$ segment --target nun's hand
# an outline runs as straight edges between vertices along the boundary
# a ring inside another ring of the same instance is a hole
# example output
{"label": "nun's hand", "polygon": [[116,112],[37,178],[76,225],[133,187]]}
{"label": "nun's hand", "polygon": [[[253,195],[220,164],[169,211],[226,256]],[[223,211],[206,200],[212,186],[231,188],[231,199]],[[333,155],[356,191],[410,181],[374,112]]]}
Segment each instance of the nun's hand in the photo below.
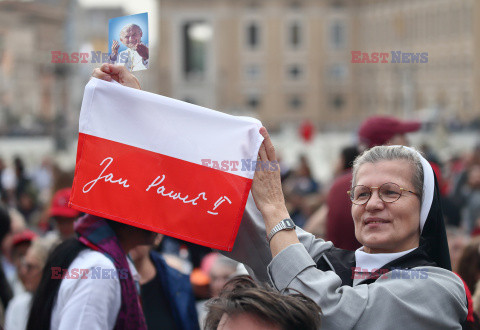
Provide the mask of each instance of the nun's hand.
{"label": "nun's hand", "polygon": [[129,87],[137,89],[141,89],[140,84],[137,78],[131,73],[128,70],[124,65],[116,65],[105,63],[99,68],[95,68],[91,76],[96,78],[108,81],[114,80],[123,85]]}
{"label": "nun's hand", "polygon": [[252,194],[256,205],[262,214],[265,222],[267,233],[279,222],[284,219],[289,217],[285,202],[281,184],[280,169],[275,153],[275,149],[266,129],[262,126],[260,133],[264,138],[259,151],[256,170],[252,185]]}

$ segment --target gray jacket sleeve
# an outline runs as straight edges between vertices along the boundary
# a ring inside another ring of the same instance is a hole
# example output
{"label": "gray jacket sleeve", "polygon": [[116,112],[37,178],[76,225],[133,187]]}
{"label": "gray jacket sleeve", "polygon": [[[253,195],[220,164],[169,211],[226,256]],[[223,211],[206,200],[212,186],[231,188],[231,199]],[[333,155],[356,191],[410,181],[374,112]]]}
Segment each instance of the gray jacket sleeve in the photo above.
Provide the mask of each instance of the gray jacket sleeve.
{"label": "gray jacket sleeve", "polygon": [[461,329],[460,322],[465,320],[467,313],[465,292],[462,281],[452,272],[436,267],[422,267],[428,277],[407,279],[401,278],[391,278],[390,273],[371,284],[363,284],[352,287],[341,285],[341,279],[332,271],[321,271],[316,268],[316,263],[323,253],[332,247],[332,243],[323,241],[300,229],[296,230],[300,243],[292,245],[282,251],[272,260],[261,215],[250,196],[234,247],[232,252],[224,254],[245,264],[250,274],[259,281],[272,283],[279,291],[296,290],[312,298],[322,309],[322,329],[372,329],[394,328],[400,323],[402,328],[423,329]]}
{"label": "gray jacket sleeve", "polygon": [[[263,282],[271,282],[267,272],[267,267],[272,260],[270,248],[266,238],[265,226],[261,214],[254,203],[252,195],[250,194],[247,202],[246,207],[232,252],[218,251],[226,256],[244,264],[250,275],[258,281]],[[312,256],[317,256],[317,261],[324,251],[328,250],[332,247],[332,243],[317,239],[311,234],[306,232],[297,227],[296,232],[299,239]]]}
{"label": "gray jacket sleeve", "polygon": [[406,329],[461,329],[460,323],[467,317],[466,296],[462,281],[452,272],[436,267],[423,267],[419,268],[427,275],[419,278],[393,278],[391,273],[385,274],[385,278],[381,278],[371,284],[363,284],[352,287],[346,286],[341,286],[341,279],[332,271],[323,272],[317,269],[314,261],[302,244],[295,244],[281,251],[272,261],[268,267],[269,277],[279,291],[294,289],[312,298],[323,310],[322,329],[372,329],[395,328],[397,324]]}

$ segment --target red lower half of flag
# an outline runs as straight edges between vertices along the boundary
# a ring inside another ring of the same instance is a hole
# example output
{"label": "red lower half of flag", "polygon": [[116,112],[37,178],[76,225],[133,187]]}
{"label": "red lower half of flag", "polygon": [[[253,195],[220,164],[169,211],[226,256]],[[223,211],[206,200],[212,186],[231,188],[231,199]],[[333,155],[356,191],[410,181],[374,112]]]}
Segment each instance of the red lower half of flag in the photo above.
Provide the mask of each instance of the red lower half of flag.
{"label": "red lower half of flag", "polygon": [[72,193],[69,205],[78,210],[131,225],[213,248],[231,251],[241,221],[252,180],[247,178],[113,141],[80,133],[78,147],[75,175]]}

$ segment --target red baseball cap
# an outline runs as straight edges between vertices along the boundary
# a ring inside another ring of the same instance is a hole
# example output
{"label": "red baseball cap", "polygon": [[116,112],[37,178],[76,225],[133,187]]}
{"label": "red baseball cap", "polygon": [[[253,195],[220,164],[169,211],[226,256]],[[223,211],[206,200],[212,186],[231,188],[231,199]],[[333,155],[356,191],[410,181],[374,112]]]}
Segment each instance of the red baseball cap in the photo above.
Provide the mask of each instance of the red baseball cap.
{"label": "red baseball cap", "polygon": [[68,204],[70,198],[71,192],[71,188],[65,188],[57,191],[54,195],[52,199],[51,207],[49,213],[50,217],[56,217],[54,216],[73,218],[80,216],[80,212],[76,210],[69,207]]}
{"label": "red baseball cap", "polygon": [[37,235],[32,231],[27,229],[26,229],[21,232],[17,233],[12,236],[12,246],[15,246],[24,242],[30,242],[34,239],[35,239]]}
{"label": "red baseball cap", "polygon": [[366,119],[360,127],[358,134],[360,142],[366,144],[369,148],[385,144],[388,141],[397,134],[403,134],[417,131],[421,128],[421,123],[417,121],[402,121],[394,117],[386,116],[374,116]]}

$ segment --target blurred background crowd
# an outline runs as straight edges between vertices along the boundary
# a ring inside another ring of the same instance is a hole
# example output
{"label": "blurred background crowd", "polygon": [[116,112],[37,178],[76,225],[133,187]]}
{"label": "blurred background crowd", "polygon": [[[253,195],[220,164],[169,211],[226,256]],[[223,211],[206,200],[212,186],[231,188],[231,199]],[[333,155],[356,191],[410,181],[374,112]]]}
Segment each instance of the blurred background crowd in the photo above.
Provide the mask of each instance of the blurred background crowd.
{"label": "blurred background crowd", "polygon": [[[2,283],[0,292],[2,305],[8,307],[3,312],[7,328],[20,328],[28,315],[30,299],[40,281],[43,266],[51,249],[62,241],[74,236],[73,223],[81,214],[67,206],[73,179],[73,171],[63,171],[50,157],[33,167],[26,167],[21,157],[17,156],[10,162],[1,160],[0,179],[1,205],[0,220],[1,259],[4,276],[0,276]],[[353,220],[350,215],[350,203],[346,191],[350,185],[352,161],[369,144],[361,135],[378,137],[385,133],[383,127],[379,127],[378,120],[385,126],[391,121],[400,126],[393,126],[384,140],[376,141],[372,144],[383,144],[395,137],[406,138],[406,129],[410,132],[421,129],[418,122],[403,122],[391,117],[371,117],[364,122],[359,131],[359,143],[344,146],[336,156],[337,160],[331,170],[332,175],[325,181],[313,176],[308,155],[302,153],[293,166],[281,162],[283,187],[290,214],[297,225],[313,233],[320,238],[333,241],[336,246],[352,250],[360,247],[354,236]],[[476,291],[480,271],[480,144],[468,152],[457,154],[450,158],[442,161],[439,156],[426,145],[420,145],[422,151],[435,169],[442,195],[452,266],[455,272],[461,275],[474,295],[480,298],[480,283]],[[242,265],[206,248],[168,237],[164,237],[152,248],[163,255],[168,265],[189,276],[194,292],[199,320],[203,320],[206,314],[205,303],[209,298],[217,296],[228,279],[240,274],[247,274]],[[480,300],[474,300],[474,307],[480,310]],[[337,191],[346,177],[346,186]],[[404,130],[395,134],[397,127]]]}
{"label": "blurred background crowd", "polygon": [[[10,1],[0,0],[0,225],[1,261],[4,275],[0,275],[0,317],[13,329],[23,328],[31,296],[40,280],[41,270],[53,246],[74,235],[73,221],[82,214],[67,207],[73,176],[78,118],[84,86],[97,63],[52,63],[51,52],[107,52],[108,20],[115,17],[149,11],[151,68],[137,74],[143,89],[228,113],[258,117],[269,130],[280,155],[284,193],[291,216],[297,225],[345,249],[355,249],[360,246],[354,237],[346,189],[353,159],[366,147],[374,145],[363,138],[375,136],[379,123],[363,126],[374,115],[396,118],[417,126],[391,133],[409,134],[409,144],[419,148],[435,168],[442,195],[453,269],[464,279],[474,296],[474,307],[480,311],[480,286],[480,224],[480,93],[475,92],[480,85],[479,62],[475,56],[480,46],[480,2],[472,0],[455,1],[437,0],[254,0],[242,1],[200,0],[124,1],[54,0]],[[225,282],[235,274],[245,274],[244,267],[206,248],[165,237],[152,248],[164,255],[168,265],[191,277],[200,320],[205,316],[204,301],[217,295]],[[428,52],[428,63],[351,63],[351,50],[369,52]]]}

